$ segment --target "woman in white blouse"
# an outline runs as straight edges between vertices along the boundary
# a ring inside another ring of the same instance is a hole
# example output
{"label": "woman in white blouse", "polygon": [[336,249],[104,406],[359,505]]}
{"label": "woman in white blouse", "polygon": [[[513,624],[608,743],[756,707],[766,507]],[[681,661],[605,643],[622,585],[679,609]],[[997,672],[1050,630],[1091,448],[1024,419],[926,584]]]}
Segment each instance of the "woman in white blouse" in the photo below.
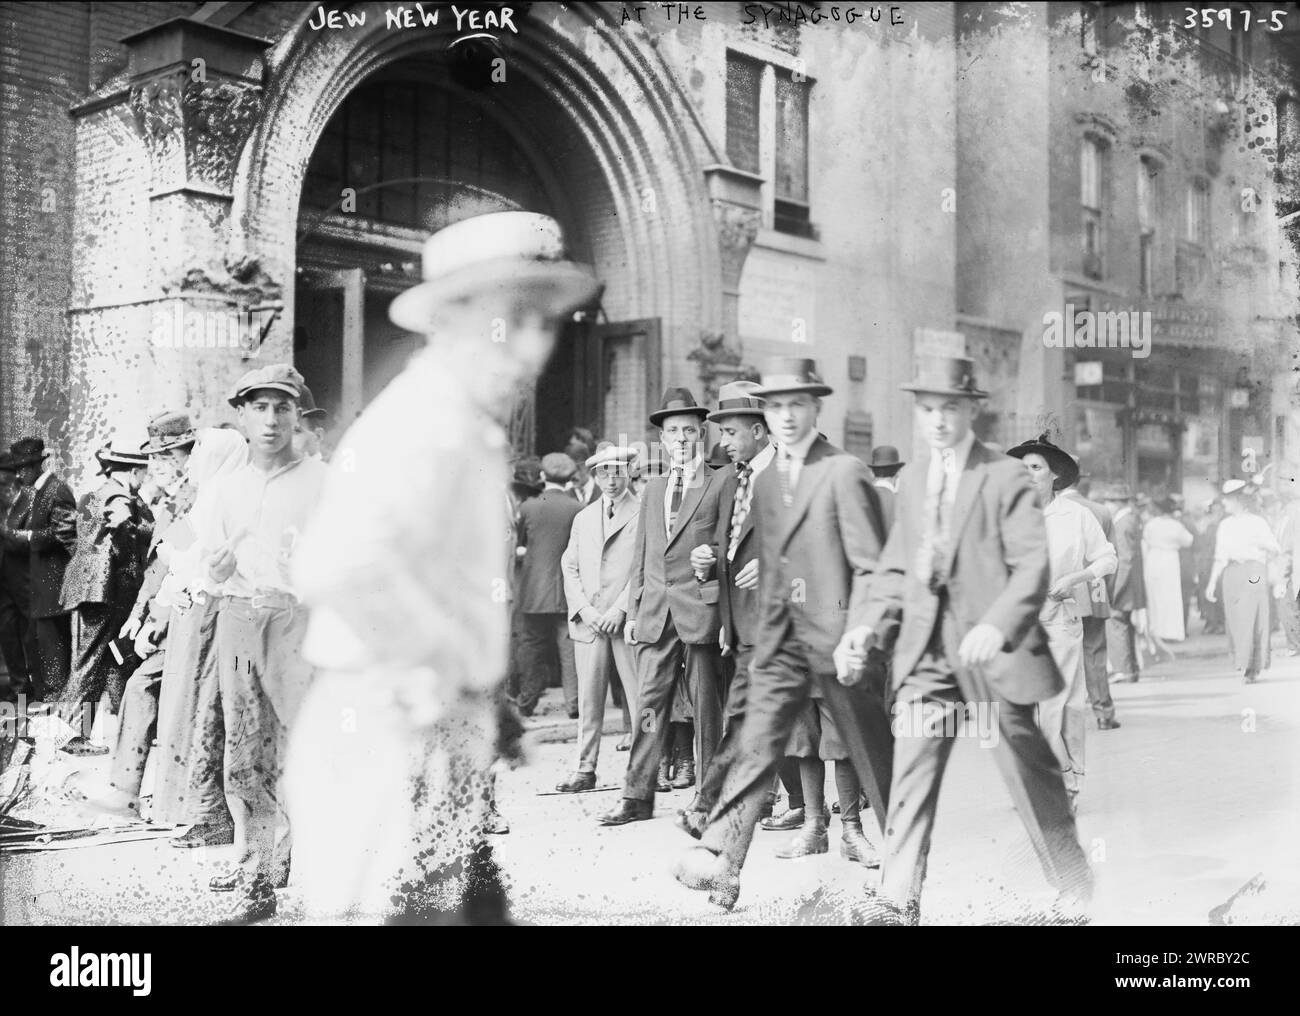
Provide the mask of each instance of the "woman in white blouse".
{"label": "woman in white blouse", "polygon": [[1093,514],[1078,501],[1056,495],[1078,481],[1079,469],[1073,457],[1043,436],[1008,450],[1007,454],[1022,459],[1043,507],[1050,567],[1050,588],[1038,618],[1048,638],[1049,648],[1067,686],[1059,695],[1038,705],[1038,723],[1059,761],[1073,810],[1084,773],[1084,743],[1088,710],[1083,662],[1082,616],[1091,615],[1092,583],[1116,571],[1117,555]]}
{"label": "woman in white blouse", "polygon": [[1243,672],[1246,684],[1255,682],[1259,673],[1270,666],[1270,615],[1268,569],[1269,558],[1282,552],[1268,523],[1254,511],[1253,499],[1244,481],[1234,479],[1223,486],[1226,516],[1219,525],[1213,565],[1206,589],[1206,598],[1214,603],[1216,584],[1222,575],[1222,591],[1229,644],[1236,668]]}
{"label": "woman in white blouse", "polygon": [[1193,544],[1194,537],[1180,521],[1173,517],[1174,502],[1168,497],[1162,497],[1152,502],[1153,515],[1143,526],[1144,575],[1147,600],[1147,621],[1150,632],[1163,641],[1184,641],[1185,631],[1180,552]]}

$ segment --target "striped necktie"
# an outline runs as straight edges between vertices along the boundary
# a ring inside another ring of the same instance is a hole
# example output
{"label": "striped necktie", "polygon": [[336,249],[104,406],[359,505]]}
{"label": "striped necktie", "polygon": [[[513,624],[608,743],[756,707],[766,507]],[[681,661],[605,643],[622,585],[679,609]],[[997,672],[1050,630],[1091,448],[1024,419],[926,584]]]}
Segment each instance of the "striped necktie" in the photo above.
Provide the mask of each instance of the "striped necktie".
{"label": "striped necktie", "polygon": [[682,504],[684,489],[684,470],[675,466],[672,471],[673,477],[673,483],[668,518],[668,529],[670,533],[675,529],[678,515]]}
{"label": "striped necktie", "polygon": [[737,463],[737,483],[730,525],[729,535],[728,560],[733,560],[740,541],[741,530],[750,508],[750,499],[749,495],[752,472],[752,468],[748,462]]}
{"label": "striped necktie", "polygon": [[791,508],[793,501],[791,479],[791,456],[787,449],[781,449],[777,456],[776,465],[783,503],[786,508]]}

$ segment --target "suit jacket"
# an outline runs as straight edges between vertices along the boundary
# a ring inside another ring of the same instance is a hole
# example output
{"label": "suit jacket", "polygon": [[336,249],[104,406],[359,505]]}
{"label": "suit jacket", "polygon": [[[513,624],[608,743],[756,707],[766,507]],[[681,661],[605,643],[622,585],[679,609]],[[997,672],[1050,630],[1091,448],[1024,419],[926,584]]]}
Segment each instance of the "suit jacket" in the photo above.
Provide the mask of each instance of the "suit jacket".
{"label": "suit jacket", "polygon": [[717,604],[719,593],[717,580],[698,583],[689,559],[692,548],[713,542],[718,521],[722,474],[712,472],[702,465],[685,491],[673,534],[665,535],[665,500],[670,476],[652,477],[642,493],[629,597],[629,619],[634,622],[637,642],[654,643],[660,639],[670,612],[680,640],[692,645],[717,645],[719,625]]}
{"label": "suit jacket", "polygon": [[1117,552],[1117,568],[1111,579],[1111,606],[1117,610],[1130,611],[1146,608],[1146,599],[1142,552],[1142,524],[1137,512],[1131,509],[1125,515],[1112,523],[1112,533],[1108,534]]}
{"label": "suit jacket", "polygon": [[573,520],[583,508],[569,491],[550,489],[522,503],[519,512],[519,545],[527,547],[520,573],[514,608],[523,613],[567,613],[561,564],[561,558],[568,544]]}
{"label": "suit jacket", "polygon": [[834,674],[833,652],[847,629],[866,623],[866,612],[886,538],[879,500],[866,465],[819,436],[811,445],[798,476],[791,507],[784,507],[776,463],[764,470],[755,483],[753,510],[759,546],[761,626],[756,639],[756,659],[764,659],[779,649],[793,633],[806,646],[816,673]]}
{"label": "suit jacket", "polygon": [[627,612],[629,603],[629,584],[635,548],[636,528],[634,524],[640,510],[639,501],[630,494],[618,502],[609,532],[605,532],[603,503],[598,501],[582,509],[573,521],[568,543],[561,562],[568,613],[570,638],[577,642],[590,643],[595,640],[595,632],[579,619],[582,609],[590,607],[603,614],[615,605]]}
{"label": "suit jacket", "polygon": [[[1016,459],[992,452],[975,440],[958,485],[947,552],[948,604],[957,621],[959,639],[978,624],[990,624],[1005,636],[1001,653],[984,671],[992,691],[1009,702],[1023,705],[1048,699],[1064,688],[1063,680],[1053,661],[1037,615],[1049,589],[1049,562],[1043,516],[1022,464]],[[886,547],[881,578],[873,588],[865,623],[879,635],[892,620],[902,619],[893,659],[893,678],[896,689],[915,669],[939,620],[940,599],[918,578],[915,566],[924,531],[927,469],[907,470],[900,478],[897,520]]]}
{"label": "suit jacket", "polygon": [[[735,586],[735,576],[751,561],[758,559],[760,543],[755,535],[755,513],[752,493],[749,513],[742,522],[739,541],[734,560],[728,561],[727,556],[730,540],[730,526],[738,480],[734,467],[730,470],[720,470],[721,484],[719,494],[718,522],[713,547],[717,562],[716,571],[719,584],[719,618],[727,646],[733,649],[739,645],[754,646],[761,622],[759,588],[740,589]],[[769,466],[758,477],[765,475],[773,467]]]}
{"label": "suit jacket", "polygon": [[33,490],[29,527],[31,531],[30,548],[31,612],[33,618],[53,617],[66,612],[60,602],[65,571],[77,542],[76,533],[77,506],[70,488],[56,476],[51,476],[39,490]]}
{"label": "suit jacket", "polygon": [[[30,547],[25,543],[12,538],[4,540],[0,562],[0,583],[4,591],[24,615],[28,614],[30,607]],[[30,528],[30,514],[32,502],[32,489],[22,485],[18,490],[14,501],[5,513],[6,525],[12,530],[25,530]]]}
{"label": "suit jacket", "polygon": [[[102,604],[128,611],[134,604],[144,576],[146,559],[153,530],[152,515],[142,501],[117,480],[109,479],[98,489],[83,496],[78,505],[76,549],[65,571],[61,600],[64,610],[74,610],[83,604]],[[105,519],[105,512],[125,510],[125,520],[110,526]]]}

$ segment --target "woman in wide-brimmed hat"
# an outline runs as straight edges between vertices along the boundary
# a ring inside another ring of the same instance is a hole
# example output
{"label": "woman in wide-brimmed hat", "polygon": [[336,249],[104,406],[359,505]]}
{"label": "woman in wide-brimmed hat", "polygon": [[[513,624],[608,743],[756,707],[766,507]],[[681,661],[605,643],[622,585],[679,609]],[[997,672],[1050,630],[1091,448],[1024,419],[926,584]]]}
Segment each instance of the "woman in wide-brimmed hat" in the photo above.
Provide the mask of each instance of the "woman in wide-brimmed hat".
{"label": "woman in wide-brimmed hat", "polygon": [[1269,561],[1282,553],[1270,525],[1255,511],[1255,500],[1248,484],[1238,479],[1224,484],[1223,499],[1226,515],[1218,527],[1213,566],[1206,587],[1206,599],[1215,600],[1215,585],[1222,576],[1222,594],[1229,645],[1235,667],[1242,672],[1246,683],[1253,683],[1261,672],[1271,665],[1269,588],[1275,596],[1285,591],[1285,582],[1269,582]]}
{"label": "woman in wide-brimmed hat", "polygon": [[1088,710],[1083,655],[1082,616],[1092,616],[1092,584],[1116,571],[1117,556],[1094,515],[1080,501],[1056,494],[1074,485],[1080,476],[1076,459],[1043,435],[1008,450],[1007,455],[1022,459],[1042,505],[1047,535],[1050,585],[1048,595],[1039,613],[1039,621],[1048,637],[1049,648],[1066,684],[1064,691],[1038,705],[1039,725],[1057,757],[1072,805],[1080,792],[1084,768],[1084,745]]}
{"label": "woman in wide-brimmed hat", "polygon": [[1175,502],[1166,494],[1151,500],[1151,516],[1143,525],[1144,578],[1147,595],[1147,628],[1154,637],[1163,641],[1183,641],[1185,637],[1181,551],[1192,546],[1194,535],[1174,516]]}

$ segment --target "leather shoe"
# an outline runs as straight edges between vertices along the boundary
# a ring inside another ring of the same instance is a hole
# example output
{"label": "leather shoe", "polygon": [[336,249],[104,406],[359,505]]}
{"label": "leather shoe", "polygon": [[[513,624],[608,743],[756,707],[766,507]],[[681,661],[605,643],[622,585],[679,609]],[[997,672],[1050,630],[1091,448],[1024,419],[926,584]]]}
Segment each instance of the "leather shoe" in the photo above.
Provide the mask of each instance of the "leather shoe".
{"label": "leather shoe", "polygon": [[619,806],[613,810],[599,817],[598,822],[604,826],[620,826],[633,822],[650,820],[653,816],[653,803],[646,801],[624,798]]}
{"label": "leather shoe", "polygon": [[869,868],[879,868],[881,863],[879,856],[870,842],[864,835],[861,820],[847,820],[843,822],[841,848],[841,855],[850,861],[861,864]]}
{"label": "leather shoe", "polygon": [[703,831],[707,823],[707,816],[701,812],[694,810],[687,809],[678,811],[674,818],[674,824],[693,838],[697,840],[701,839]]}
{"label": "leather shoe", "polygon": [[556,791],[562,793],[575,793],[592,790],[596,785],[596,774],[592,772],[576,772],[567,779],[556,785]]}
{"label": "leather shoe", "polygon": [[169,842],[172,847],[182,849],[233,844],[234,840],[233,824],[199,823],[191,827],[184,835],[172,838]]}
{"label": "leather shoe", "polygon": [[688,758],[680,761],[674,778],[671,783],[672,789],[687,789],[695,785],[695,767],[693,759]]}
{"label": "leather shoe", "polygon": [[669,775],[669,768],[667,760],[665,759],[660,762],[657,776],[656,791],[659,793],[669,793],[673,790]]}
{"label": "leather shoe", "polygon": [[819,854],[826,854],[829,850],[829,840],[825,826],[813,827],[805,825],[786,846],[777,850],[776,857],[784,859],[792,859]]}
{"label": "leather shoe", "polygon": [[691,848],[680,856],[673,867],[673,877],[686,888],[709,891],[709,901],[727,910],[733,909],[739,897],[739,878],[737,873],[730,871],[725,858],[701,846]]}
{"label": "leather shoe", "polygon": [[1097,725],[1099,730],[1109,730],[1121,728],[1119,721],[1113,718],[1098,718]]}
{"label": "leather shoe", "polygon": [[[235,867],[210,879],[209,884],[210,891],[217,892],[232,892],[247,885],[247,880],[242,869]],[[265,883],[268,888],[283,889],[288,885],[288,873],[287,868],[273,885],[263,877],[254,880],[254,886]]]}
{"label": "leather shoe", "polygon": [[69,755],[81,757],[106,755],[111,750],[107,747],[96,744],[83,736],[77,735],[60,747],[60,751]]}
{"label": "leather shoe", "polygon": [[244,926],[274,916],[276,912],[276,898],[274,893],[265,881],[256,881],[247,893],[240,897],[224,915],[214,923],[218,926]]}
{"label": "leather shoe", "polygon": [[804,825],[805,809],[801,808],[788,808],[779,814],[775,814],[760,821],[760,828],[767,831],[792,831],[800,828]]}

